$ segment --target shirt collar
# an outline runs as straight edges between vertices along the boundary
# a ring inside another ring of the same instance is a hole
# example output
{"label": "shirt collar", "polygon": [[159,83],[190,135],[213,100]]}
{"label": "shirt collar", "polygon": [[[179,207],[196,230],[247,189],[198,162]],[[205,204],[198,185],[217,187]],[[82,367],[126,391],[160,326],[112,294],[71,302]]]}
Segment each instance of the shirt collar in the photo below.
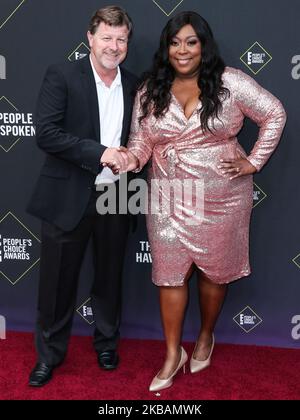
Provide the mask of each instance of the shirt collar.
{"label": "shirt collar", "polygon": [[[92,61],[92,60],[90,55],[90,61],[94,76],[96,84],[100,84],[103,86],[107,87],[96,71],[96,70]],[[121,74],[119,66],[117,68],[117,74],[110,87],[108,88],[111,89],[112,89],[117,86],[121,85]]]}

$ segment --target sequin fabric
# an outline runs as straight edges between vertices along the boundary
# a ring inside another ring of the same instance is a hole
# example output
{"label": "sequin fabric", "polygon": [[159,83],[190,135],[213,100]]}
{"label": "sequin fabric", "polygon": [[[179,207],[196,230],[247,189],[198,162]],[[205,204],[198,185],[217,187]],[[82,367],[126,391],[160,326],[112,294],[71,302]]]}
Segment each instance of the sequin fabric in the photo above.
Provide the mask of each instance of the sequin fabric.
{"label": "sequin fabric", "polygon": [[[209,126],[214,129],[213,133],[201,129],[199,121],[199,112],[201,112],[201,100],[189,119],[185,117],[184,110],[173,94],[168,112],[158,120],[151,114],[139,124],[138,119],[141,114],[140,101],[141,91],[136,96],[128,148],[138,157],[141,169],[151,159],[152,163],[148,172],[149,198],[149,207],[151,211],[151,192],[154,186],[161,182],[192,180],[200,182],[204,187],[202,217],[198,224],[187,224],[188,211],[176,214],[176,199],[170,195],[162,206],[171,205],[171,213],[162,211],[155,214],[149,213],[146,217],[148,233],[152,256],[152,281],[159,286],[181,286],[190,267],[194,263],[202,270],[211,281],[219,284],[228,283],[250,274],[249,255],[249,230],[250,218],[253,202],[253,175],[244,176],[231,180],[229,174],[223,174],[218,167],[221,159],[234,158],[238,149],[259,171],[267,161],[278,144],[286,119],[286,114],[279,100],[263,88],[253,79],[240,70],[227,66],[222,76],[224,85],[230,92],[230,96],[223,99],[222,108],[219,119],[209,120]],[[236,137],[242,127],[245,115],[254,121],[260,128],[258,137],[248,158]],[[160,189],[160,199],[166,193]]]}

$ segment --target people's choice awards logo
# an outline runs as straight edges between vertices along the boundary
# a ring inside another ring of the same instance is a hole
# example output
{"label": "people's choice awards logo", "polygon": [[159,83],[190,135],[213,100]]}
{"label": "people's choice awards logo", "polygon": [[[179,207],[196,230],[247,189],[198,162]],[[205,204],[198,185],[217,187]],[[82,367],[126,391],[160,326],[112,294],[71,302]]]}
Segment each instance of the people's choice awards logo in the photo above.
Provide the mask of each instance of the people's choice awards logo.
{"label": "people's choice awards logo", "polygon": [[13,286],[32,268],[38,263],[40,250],[40,240],[19,220],[9,211],[0,221],[0,274],[6,278]]}
{"label": "people's choice awards logo", "polygon": [[9,99],[4,96],[0,97],[0,146],[3,150],[7,152],[11,150],[14,145],[23,137],[31,137],[35,136],[36,132],[35,126],[33,124],[33,113],[21,113],[18,109]]}
{"label": "people's choice awards logo", "polygon": [[299,340],[300,338],[300,315],[294,315],[292,318],[291,322],[294,326],[291,331],[291,335],[294,340]]}
{"label": "people's choice awards logo", "polygon": [[292,67],[292,71],[291,74],[293,79],[295,80],[299,80],[300,78],[300,55],[296,55],[292,57],[291,63],[295,65]]}
{"label": "people's choice awards logo", "polygon": [[68,59],[70,61],[74,61],[82,59],[90,53],[90,50],[87,45],[83,42],[82,42],[69,54]]}
{"label": "people's choice awards logo", "polygon": [[10,20],[22,5],[25,1],[25,0],[19,1],[21,0],[10,0],[2,1],[4,0],[1,1],[0,14],[0,29],[2,29],[6,23]]}
{"label": "people's choice awards logo", "polygon": [[267,194],[255,183],[253,183],[253,208],[255,207],[263,201],[267,196]]}
{"label": "people's choice awards logo", "polygon": [[152,0],[155,5],[167,16],[170,16],[177,8],[183,1],[184,0]]}
{"label": "people's choice awards logo", "polygon": [[240,58],[240,59],[255,75],[265,67],[272,59],[271,55],[257,42],[255,42]]}
{"label": "people's choice awards logo", "polygon": [[6,339],[6,321],[4,316],[0,315],[0,339]]}
{"label": "people's choice awards logo", "polygon": [[6,62],[5,57],[0,55],[0,79],[6,79]]}
{"label": "people's choice awards logo", "polygon": [[77,308],[77,313],[90,325],[94,323],[92,308],[90,302],[91,304],[91,300],[89,297],[84,303]]}
{"label": "people's choice awards logo", "polygon": [[247,333],[251,331],[256,327],[262,322],[262,319],[248,306],[246,306],[241,312],[236,315],[233,319],[241,329],[242,329]]}

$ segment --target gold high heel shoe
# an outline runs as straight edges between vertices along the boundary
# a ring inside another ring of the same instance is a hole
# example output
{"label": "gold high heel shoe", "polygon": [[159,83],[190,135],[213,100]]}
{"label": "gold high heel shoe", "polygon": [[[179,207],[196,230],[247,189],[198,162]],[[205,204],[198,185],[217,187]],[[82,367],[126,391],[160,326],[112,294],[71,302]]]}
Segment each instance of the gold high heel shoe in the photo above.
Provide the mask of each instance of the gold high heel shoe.
{"label": "gold high heel shoe", "polygon": [[212,343],[209,355],[208,356],[205,360],[198,360],[193,357],[197,344],[196,345],[192,356],[190,362],[190,369],[191,373],[195,373],[200,371],[209,366],[211,361],[211,358],[215,343],[214,334],[212,334]]}
{"label": "gold high heel shoe", "polygon": [[173,378],[178,372],[182,367],[185,374],[185,364],[188,358],[187,354],[184,349],[185,348],[181,347],[181,355],[179,363],[177,367],[173,373],[166,379],[160,379],[157,374],[153,379],[148,390],[153,392],[157,391],[170,387],[173,383]]}

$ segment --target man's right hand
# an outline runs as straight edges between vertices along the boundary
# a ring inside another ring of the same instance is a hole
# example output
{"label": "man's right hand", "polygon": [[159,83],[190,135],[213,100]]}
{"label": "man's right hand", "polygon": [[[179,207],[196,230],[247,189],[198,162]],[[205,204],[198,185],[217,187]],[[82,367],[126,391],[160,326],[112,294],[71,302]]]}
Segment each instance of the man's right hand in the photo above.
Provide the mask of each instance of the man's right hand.
{"label": "man's right hand", "polygon": [[[115,148],[111,147],[112,148],[107,148],[104,152],[101,157],[100,162],[103,166],[112,166],[116,172],[117,173],[124,170],[127,166],[128,166],[129,162],[127,155],[128,154],[122,153],[121,154],[119,148]],[[109,163],[110,165],[107,164]]]}
{"label": "man's right hand", "polygon": [[101,161],[102,165],[110,168],[114,174],[122,173],[135,170],[139,166],[139,162],[137,157],[124,146],[120,146],[119,148],[115,149],[117,156],[120,160],[115,159],[116,155],[112,159],[108,159],[107,156],[102,155]]}

